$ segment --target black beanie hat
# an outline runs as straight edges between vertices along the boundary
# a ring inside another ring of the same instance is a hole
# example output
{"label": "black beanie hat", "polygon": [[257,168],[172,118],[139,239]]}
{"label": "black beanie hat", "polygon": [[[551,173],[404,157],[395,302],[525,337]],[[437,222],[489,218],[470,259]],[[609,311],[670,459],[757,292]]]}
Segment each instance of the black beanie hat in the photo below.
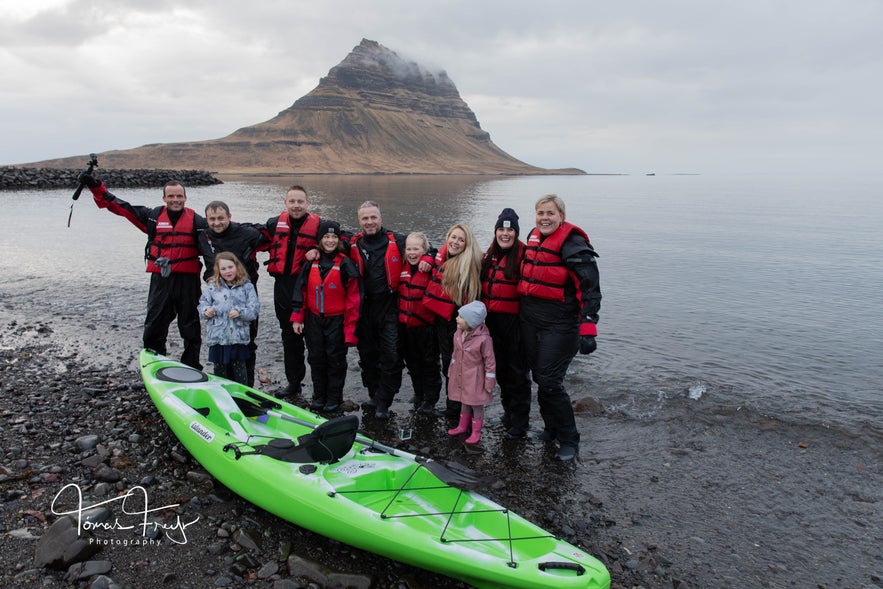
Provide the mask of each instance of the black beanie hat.
{"label": "black beanie hat", "polygon": [[332,233],[340,237],[340,227],[339,223],[331,220],[326,220],[324,219],[319,222],[317,238],[320,239],[328,233]]}
{"label": "black beanie hat", "polygon": [[504,227],[510,227],[515,230],[516,234],[520,234],[518,221],[519,217],[515,211],[511,208],[504,208],[498,217],[494,230]]}

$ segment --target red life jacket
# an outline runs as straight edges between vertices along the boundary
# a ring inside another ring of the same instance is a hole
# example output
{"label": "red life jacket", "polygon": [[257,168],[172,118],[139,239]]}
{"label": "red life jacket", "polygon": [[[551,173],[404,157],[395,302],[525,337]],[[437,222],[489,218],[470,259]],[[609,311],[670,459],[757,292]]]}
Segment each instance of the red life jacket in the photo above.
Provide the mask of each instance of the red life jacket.
{"label": "red life jacket", "polygon": [[570,281],[576,287],[576,298],[581,299],[576,276],[567,268],[561,255],[561,249],[566,239],[574,232],[589,241],[587,234],[577,226],[565,221],[555,232],[543,239],[536,227],[528,235],[521,271],[521,278],[518,284],[518,292],[522,295],[557,301],[565,302],[565,285]]}
{"label": "red life jacket", "polygon": [[[387,234],[389,242],[386,252],[384,262],[387,283],[391,293],[397,290],[403,265],[403,261],[394,233],[390,231]],[[359,251],[358,242],[364,236],[363,232],[360,232],[351,239],[350,255],[357,267],[360,275],[364,278],[364,262]]]}
{"label": "red life jacket", "polygon": [[[265,263],[270,274],[276,276],[282,275],[285,271],[285,264],[288,254],[288,249],[290,242],[289,235],[291,231],[289,213],[284,210],[279,216],[269,249],[270,259]],[[290,274],[295,275],[300,271],[305,260],[305,255],[308,250],[318,246],[318,235],[319,216],[308,212],[295,238],[295,249]]]}
{"label": "red life jacket", "polygon": [[[505,277],[504,273],[507,257],[499,258],[493,254],[491,264],[486,275],[482,277],[482,290],[481,299],[485,304],[489,313],[518,314],[520,305],[519,303],[520,297],[518,290],[518,272],[516,267],[515,275],[511,280]],[[520,265],[524,255],[524,244],[520,241],[513,246],[519,248],[519,255],[516,263]]]}
{"label": "red life jacket", "polygon": [[334,263],[323,280],[321,276],[319,260],[313,261],[309,272],[306,289],[306,302],[309,309],[314,315],[325,316],[336,316],[344,314],[346,306],[347,293],[342,281],[340,269],[341,260],[345,258],[344,254],[338,253],[334,259]]}
{"label": "red life jacket", "polygon": [[160,273],[162,269],[154,262],[158,258],[167,258],[171,262],[171,273],[190,274],[198,274],[200,270],[198,239],[194,230],[195,212],[189,208],[184,209],[176,225],[172,226],[167,207],[160,207],[161,211],[157,217],[155,232],[148,241],[146,250],[147,272]]}
{"label": "red life jacket", "polygon": [[449,321],[453,316],[457,306],[444,290],[443,286],[444,270],[444,264],[447,259],[447,246],[446,244],[441,247],[436,256],[435,261],[427,287],[423,301],[423,305],[433,313]]}
{"label": "red life jacket", "polygon": [[423,297],[430,279],[430,272],[411,271],[411,266],[407,263],[401,272],[398,287],[398,322],[403,324],[407,327],[414,327],[430,325],[434,324],[434,314],[423,305]]}

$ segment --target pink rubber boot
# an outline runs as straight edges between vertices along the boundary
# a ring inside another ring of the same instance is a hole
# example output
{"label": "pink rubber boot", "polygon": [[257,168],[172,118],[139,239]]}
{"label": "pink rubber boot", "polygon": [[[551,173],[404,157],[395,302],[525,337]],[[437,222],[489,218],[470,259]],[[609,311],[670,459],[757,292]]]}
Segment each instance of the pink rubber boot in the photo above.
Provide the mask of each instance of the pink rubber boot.
{"label": "pink rubber boot", "polygon": [[483,425],[483,419],[476,418],[471,420],[472,430],[471,434],[464,442],[470,445],[474,445],[479,443],[481,439],[481,432]]}
{"label": "pink rubber boot", "polygon": [[461,413],[458,426],[454,428],[447,431],[447,434],[451,436],[455,436],[463,434],[469,432],[470,415],[465,413]]}

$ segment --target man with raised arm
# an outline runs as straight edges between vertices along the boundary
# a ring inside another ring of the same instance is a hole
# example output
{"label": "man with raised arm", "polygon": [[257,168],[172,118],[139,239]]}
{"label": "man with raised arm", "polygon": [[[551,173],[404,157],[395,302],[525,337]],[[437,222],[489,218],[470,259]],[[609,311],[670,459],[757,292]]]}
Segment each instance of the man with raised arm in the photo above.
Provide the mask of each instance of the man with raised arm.
{"label": "man with raised arm", "polygon": [[206,220],[185,205],[187,197],[185,187],[178,181],[168,181],[163,188],[163,206],[149,207],[130,204],[109,192],[102,182],[86,172],[80,176],[80,182],[89,188],[98,207],[125,218],[147,235],[146,260],[146,271],[151,274],[143,336],[144,347],[165,355],[168,333],[171,322],[176,319],[184,347],[180,362],[200,370],[201,327],[197,306],[201,295],[199,249],[199,236],[207,227]]}

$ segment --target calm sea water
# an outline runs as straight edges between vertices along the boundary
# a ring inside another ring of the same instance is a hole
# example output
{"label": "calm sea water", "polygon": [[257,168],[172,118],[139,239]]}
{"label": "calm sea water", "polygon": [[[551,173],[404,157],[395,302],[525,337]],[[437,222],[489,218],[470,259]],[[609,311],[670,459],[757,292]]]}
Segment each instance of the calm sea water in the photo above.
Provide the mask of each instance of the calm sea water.
{"label": "calm sea water", "polygon": [[[218,186],[188,189],[189,205],[201,211],[211,199],[226,200],[238,221],[262,221],[279,213],[286,186],[302,182],[315,194],[313,210],[355,230],[357,206],[367,198],[380,202],[386,227],[399,231],[424,230],[438,246],[451,223],[467,222],[483,246],[490,242],[495,218],[503,207],[513,207],[521,216],[522,237],[533,224],[533,202],[544,193],[558,193],[567,202],[567,219],[586,229],[600,255],[603,298],[598,352],[573,362],[570,387],[575,396],[592,395],[609,407],[642,418],[673,411],[732,411],[739,408],[792,421],[844,428],[853,433],[883,432],[883,241],[878,233],[883,225],[883,177],[853,177],[590,176],[506,178],[446,177],[358,177],[240,178]],[[2,297],[10,305],[23,300],[60,312],[75,311],[133,328],[139,339],[147,282],[143,269],[144,236],[122,220],[96,209],[87,194],[75,205],[70,229],[66,227],[72,190],[0,192],[3,213],[0,222]],[[132,204],[160,205],[158,189],[113,190]],[[269,308],[270,278],[263,277],[262,299]]]}

